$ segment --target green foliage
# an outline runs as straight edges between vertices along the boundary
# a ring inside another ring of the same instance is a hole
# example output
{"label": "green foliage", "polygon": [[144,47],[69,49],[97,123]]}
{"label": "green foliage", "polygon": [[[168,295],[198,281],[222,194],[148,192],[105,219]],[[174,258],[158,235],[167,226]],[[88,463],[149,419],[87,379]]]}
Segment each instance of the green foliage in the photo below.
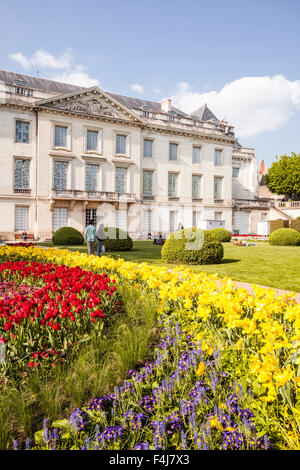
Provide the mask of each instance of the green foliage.
{"label": "green foliage", "polygon": [[287,220],[280,219],[276,220],[271,220],[270,223],[270,233],[274,232],[276,230],[283,228],[289,228],[289,221]]}
{"label": "green foliage", "polygon": [[72,227],[63,227],[59,229],[53,234],[52,240],[53,244],[57,246],[76,245],[82,245],[84,242],[84,237],[79,231]]}
{"label": "green foliage", "polygon": [[299,218],[291,220],[290,223],[290,228],[296,230],[298,232],[300,232],[300,216]]}
{"label": "green foliage", "polygon": [[269,237],[269,242],[271,245],[286,246],[296,246],[300,245],[300,235],[296,230],[289,228],[284,228],[274,231]]}
{"label": "green foliage", "polygon": [[191,228],[179,230],[172,234],[166,241],[161,252],[163,261],[169,263],[198,264],[213,264],[220,263],[224,255],[223,244],[214,238],[210,231],[205,231],[201,229]]}
{"label": "green foliage", "polygon": [[300,154],[292,153],[292,156],[282,155],[279,160],[277,156],[277,161],[273,163],[268,172],[266,176],[266,184],[271,192],[275,194],[282,195],[287,195],[292,199],[296,199],[296,200],[300,198]]}
{"label": "green foliage", "polygon": [[216,239],[221,242],[230,242],[231,238],[230,232],[225,229],[221,228],[214,228],[216,229],[212,229],[209,231],[212,236]]}
{"label": "green foliage", "polygon": [[107,237],[104,243],[105,251],[109,252],[122,251],[131,251],[133,244],[133,242],[130,236],[125,232],[118,228],[112,227],[106,227],[105,230]]}

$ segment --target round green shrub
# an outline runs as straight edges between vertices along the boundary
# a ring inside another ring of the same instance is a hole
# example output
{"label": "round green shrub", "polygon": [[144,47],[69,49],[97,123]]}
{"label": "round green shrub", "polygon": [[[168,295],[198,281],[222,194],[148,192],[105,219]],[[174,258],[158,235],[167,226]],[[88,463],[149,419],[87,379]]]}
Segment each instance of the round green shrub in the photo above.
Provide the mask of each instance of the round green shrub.
{"label": "round green shrub", "polygon": [[167,263],[184,264],[215,264],[220,263],[224,255],[223,245],[211,235],[211,231],[207,231],[196,228],[187,228],[189,229],[179,230],[172,234],[166,241],[162,248],[162,260]]}
{"label": "round green shrub", "polygon": [[63,227],[59,229],[53,234],[52,240],[53,244],[57,246],[78,245],[82,245],[84,242],[84,237],[79,231],[74,228],[70,227]]}
{"label": "round green shrub", "polygon": [[230,232],[225,229],[221,228],[216,228],[209,230],[209,231],[213,237],[221,242],[230,242],[231,238],[231,236]]}
{"label": "round green shrub", "polygon": [[281,228],[271,233],[268,240],[271,245],[286,246],[295,246],[300,245],[300,233],[293,229],[287,228]]}
{"label": "round green shrub", "polygon": [[118,251],[131,251],[133,244],[132,238],[127,233],[122,230],[118,228],[112,227],[108,227],[104,229],[107,235],[107,237],[104,243],[105,251],[109,252]]}

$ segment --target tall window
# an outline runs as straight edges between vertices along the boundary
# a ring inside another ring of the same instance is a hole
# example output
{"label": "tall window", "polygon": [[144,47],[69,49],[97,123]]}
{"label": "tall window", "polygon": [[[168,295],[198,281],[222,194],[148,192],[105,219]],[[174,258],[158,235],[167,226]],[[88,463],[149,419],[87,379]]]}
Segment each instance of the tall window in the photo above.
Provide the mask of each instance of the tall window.
{"label": "tall window", "polygon": [[169,160],[174,161],[176,161],[178,156],[178,144],[174,143],[170,143],[169,146]]}
{"label": "tall window", "polygon": [[116,168],[116,174],[115,187],[116,192],[121,193],[126,193],[126,188],[127,184],[126,179],[127,181],[127,168],[119,167]]}
{"label": "tall window", "polygon": [[127,211],[126,209],[124,210],[117,210],[116,213],[116,227],[126,232],[127,230]]}
{"label": "tall window", "polygon": [[55,132],[54,145],[57,147],[67,147],[67,128],[68,127],[55,125]]}
{"label": "tall window", "polygon": [[192,175],[192,198],[196,199],[200,199],[201,197],[201,176],[197,175]]}
{"label": "tall window", "polygon": [[90,164],[86,164],[86,190],[89,191],[97,191],[98,187],[98,179],[99,167],[98,165]]}
{"label": "tall window", "polygon": [[174,232],[176,230],[177,226],[177,211],[170,211],[169,216],[169,228],[170,232]]}
{"label": "tall window", "polygon": [[198,227],[198,223],[200,220],[201,216],[201,212],[199,211],[193,211],[192,216],[192,226],[197,228]]}
{"label": "tall window", "polygon": [[17,159],[15,160],[14,175],[14,188],[19,189],[24,189],[29,188],[29,184],[30,164],[30,160]]}
{"label": "tall window", "polygon": [[15,229],[16,231],[23,230],[28,230],[29,224],[29,207],[27,206],[16,206],[15,209]]}
{"label": "tall window", "polygon": [[153,145],[153,141],[148,139],[144,139],[143,153],[143,157],[146,158],[152,158]]}
{"label": "tall window", "polygon": [[178,175],[173,173],[169,173],[168,176],[168,196],[171,197],[177,197],[177,183]]}
{"label": "tall window", "polygon": [[201,148],[199,147],[193,146],[193,164],[197,164],[200,163],[200,152]]}
{"label": "tall window", "polygon": [[126,136],[124,135],[118,135],[120,134],[116,135],[116,153],[118,154],[122,154],[126,155]]}
{"label": "tall window", "polygon": [[91,151],[97,151],[98,149],[98,131],[95,131],[87,130],[86,141],[86,150]]}
{"label": "tall window", "polygon": [[153,172],[151,171],[143,171],[143,195],[146,195],[151,196],[153,193]]}
{"label": "tall window", "polygon": [[53,211],[53,232],[54,232],[60,228],[65,227],[68,225],[68,209],[66,208],[54,208]]}
{"label": "tall window", "polygon": [[16,142],[25,143],[29,143],[29,124],[28,122],[20,121],[16,121]]}
{"label": "tall window", "polygon": [[95,227],[97,224],[97,209],[93,208],[92,209],[88,208],[90,209],[86,209],[85,214],[85,219],[86,227],[89,223],[91,219],[92,220]]}
{"label": "tall window", "polygon": [[232,176],[234,177],[238,177],[239,175],[239,167],[233,167],[232,170]]}
{"label": "tall window", "polygon": [[152,228],[152,211],[150,210],[144,210],[143,225],[143,230],[146,232],[151,232]]}
{"label": "tall window", "polygon": [[67,189],[67,167],[68,163],[66,162],[56,161],[54,162],[53,173],[53,188],[56,189]]}
{"label": "tall window", "polygon": [[223,178],[221,177],[214,177],[214,199],[219,200],[223,199],[222,194],[222,182]]}
{"label": "tall window", "polygon": [[222,150],[220,150],[216,149],[215,152],[214,162],[215,166],[222,166]]}
{"label": "tall window", "polygon": [[267,215],[269,214],[265,213],[261,213],[261,221],[266,221],[267,219]]}

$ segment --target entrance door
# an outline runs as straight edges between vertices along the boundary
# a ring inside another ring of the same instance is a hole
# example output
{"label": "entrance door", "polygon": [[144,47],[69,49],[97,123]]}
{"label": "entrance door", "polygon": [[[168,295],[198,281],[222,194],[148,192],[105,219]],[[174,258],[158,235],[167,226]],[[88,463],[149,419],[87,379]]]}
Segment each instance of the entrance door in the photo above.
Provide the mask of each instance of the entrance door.
{"label": "entrance door", "polygon": [[250,233],[249,232],[249,213],[244,211],[235,211],[234,214],[234,232],[241,235]]}

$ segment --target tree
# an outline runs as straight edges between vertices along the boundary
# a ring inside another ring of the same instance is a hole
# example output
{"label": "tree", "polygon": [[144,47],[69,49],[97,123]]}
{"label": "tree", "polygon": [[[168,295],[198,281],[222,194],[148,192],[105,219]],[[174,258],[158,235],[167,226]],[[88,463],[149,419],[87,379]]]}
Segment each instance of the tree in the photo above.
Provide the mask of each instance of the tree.
{"label": "tree", "polygon": [[300,154],[291,153],[291,156],[284,155],[279,158],[277,157],[277,161],[274,162],[268,171],[265,178],[266,184],[270,191],[275,194],[280,195],[285,195],[294,200],[300,200]]}

